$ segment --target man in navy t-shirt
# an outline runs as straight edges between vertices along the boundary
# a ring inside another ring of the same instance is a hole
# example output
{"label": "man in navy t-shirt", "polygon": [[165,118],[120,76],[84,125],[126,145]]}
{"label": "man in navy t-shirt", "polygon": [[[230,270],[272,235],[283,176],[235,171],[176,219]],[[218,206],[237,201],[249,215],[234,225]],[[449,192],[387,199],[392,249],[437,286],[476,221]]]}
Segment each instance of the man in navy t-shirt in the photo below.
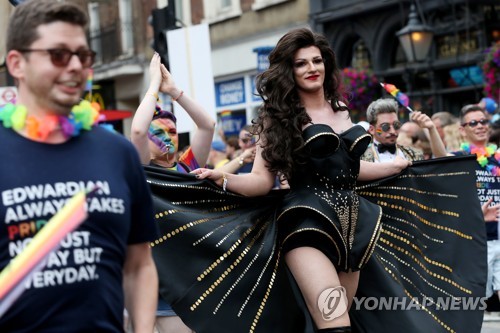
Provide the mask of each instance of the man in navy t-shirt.
{"label": "man in navy t-shirt", "polygon": [[479,199],[481,203],[484,217],[487,236],[488,256],[488,275],[486,295],[488,298],[495,292],[500,294],[500,249],[499,226],[498,220],[500,215],[500,153],[495,145],[488,144],[489,134],[489,122],[486,114],[479,105],[467,105],[462,108],[460,118],[461,125],[459,129],[466,142],[462,147],[461,151],[453,153],[455,155],[476,154],[478,163],[476,168],[477,190]]}
{"label": "man in navy t-shirt", "polygon": [[15,78],[19,93],[16,105],[8,105],[0,109],[0,162],[0,271],[22,251],[51,218],[63,207],[67,200],[79,191],[94,191],[86,200],[88,217],[78,228],[65,236],[57,249],[44,260],[45,266],[23,282],[24,292],[0,318],[0,332],[123,332],[123,313],[125,306],[131,317],[135,332],[153,332],[158,289],[157,275],[149,244],[157,235],[153,219],[152,201],[137,153],[132,145],[124,138],[92,124],[97,117],[97,112],[87,103],[79,103],[95,53],[88,48],[85,31],[87,17],[80,8],[71,3],[52,0],[37,0],[24,3],[15,8],[8,26],[6,61],[10,74]]}

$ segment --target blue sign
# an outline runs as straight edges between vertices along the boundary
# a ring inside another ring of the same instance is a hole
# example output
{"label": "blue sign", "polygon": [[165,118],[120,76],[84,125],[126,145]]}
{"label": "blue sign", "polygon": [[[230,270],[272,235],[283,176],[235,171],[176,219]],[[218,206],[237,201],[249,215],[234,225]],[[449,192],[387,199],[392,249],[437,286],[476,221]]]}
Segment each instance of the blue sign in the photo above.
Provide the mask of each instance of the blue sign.
{"label": "blue sign", "polygon": [[251,76],[251,86],[252,96],[251,94],[252,101],[262,101],[262,100],[258,94],[256,88],[256,75],[252,75],[254,76]]}
{"label": "blue sign", "polygon": [[244,125],[246,125],[246,117],[245,112],[238,112],[224,111],[220,113],[220,119],[221,127],[223,131],[225,136],[227,137],[235,135],[237,136]]}
{"label": "blue sign", "polygon": [[270,53],[273,49],[275,47],[268,46],[264,46],[262,47],[257,47],[253,49],[253,52],[257,53],[257,70],[258,72],[262,72],[269,68],[269,61],[268,57]]}
{"label": "blue sign", "polygon": [[241,79],[219,82],[215,84],[216,98],[216,103],[217,107],[222,107],[232,105],[245,103],[246,98],[245,95],[244,80],[242,77]]}

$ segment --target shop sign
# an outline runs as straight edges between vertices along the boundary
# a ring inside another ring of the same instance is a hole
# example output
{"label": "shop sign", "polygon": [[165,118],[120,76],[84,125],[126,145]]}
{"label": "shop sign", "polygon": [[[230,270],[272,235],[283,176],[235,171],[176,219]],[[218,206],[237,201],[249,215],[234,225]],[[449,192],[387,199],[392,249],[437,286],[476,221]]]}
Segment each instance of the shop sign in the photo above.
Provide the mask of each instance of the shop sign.
{"label": "shop sign", "polygon": [[215,84],[216,96],[216,103],[217,107],[221,107],[245,103],[245,99],[244,78],[239,79],[220,82]]}

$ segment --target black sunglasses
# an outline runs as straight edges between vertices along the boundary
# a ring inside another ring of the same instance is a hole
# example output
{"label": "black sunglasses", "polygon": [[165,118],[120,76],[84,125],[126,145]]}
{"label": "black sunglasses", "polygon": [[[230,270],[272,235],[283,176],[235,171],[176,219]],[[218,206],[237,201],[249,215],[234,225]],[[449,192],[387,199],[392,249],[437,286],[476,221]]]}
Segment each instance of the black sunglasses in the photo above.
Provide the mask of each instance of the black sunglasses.
{"label": "black sunglasses", "polygon": [[472,128],[478,126],[476,125],[480,124],[484,126],[488,124],[490,122],[486,119],[482,119],[478,121],[474,120],[473,120],[469,122],[463,123],[460,125],[464,127],[468,125],[469,126]]}
{"label": "black sunglasses", "polygon": [[[390,130],[391,124],[389,123],[384,123],[380,124],[380,127],[383,132],[387,132]],[[397,121],[395,121],[392,123],[392,127],[395,129],[393,130],[399,130],[402,126],[401,122]]]}
{"label": "black sunglasses", "polygon": [[88,68],[92,66],[95,60],[96,52],[89,50],[79,50],[74,52],[64,48],[55,48],[51,49],[21,49],[17,51],[25,53],[28,52],[45,52],[49,53],[52,64],[57,67],[64,67],[68,65],[72,56],[76,55],[81,63],[83,68]]}

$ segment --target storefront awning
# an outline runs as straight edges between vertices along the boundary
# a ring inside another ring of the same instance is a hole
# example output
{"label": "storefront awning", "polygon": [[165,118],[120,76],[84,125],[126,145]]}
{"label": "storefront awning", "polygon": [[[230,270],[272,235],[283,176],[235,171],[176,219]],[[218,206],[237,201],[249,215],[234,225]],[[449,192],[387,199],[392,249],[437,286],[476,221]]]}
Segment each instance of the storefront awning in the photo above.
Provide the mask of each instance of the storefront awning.
{"label": "storefront awning", "polygon": [[105,116],[105,121],[115,121],[124,119],[132,117],[133,113],[131,111],[121,110],[102,110],[101,109],[100,114]]}

